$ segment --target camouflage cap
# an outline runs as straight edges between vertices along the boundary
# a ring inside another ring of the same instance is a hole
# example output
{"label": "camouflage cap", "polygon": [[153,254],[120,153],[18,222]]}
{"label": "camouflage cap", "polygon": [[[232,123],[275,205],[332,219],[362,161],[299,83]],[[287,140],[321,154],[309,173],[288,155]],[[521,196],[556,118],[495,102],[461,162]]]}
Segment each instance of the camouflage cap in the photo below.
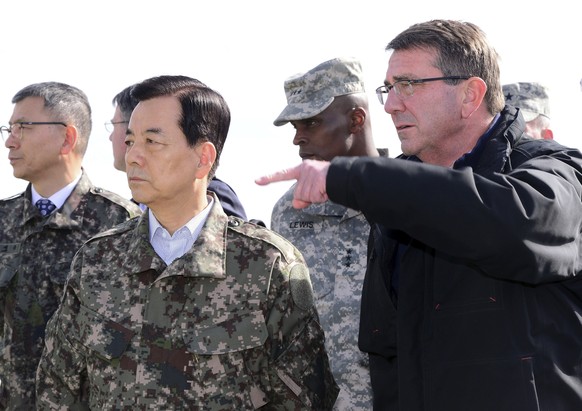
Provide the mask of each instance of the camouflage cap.
{"label": "camouflage cap", "polygon": [[507,104],[520,108],[526,122],[530,121],[541,115],[550,118],[550,107],[548,93],[548,89],[544,86],[535,82],[519,82],[510,84],[503,85],[503,92]]}
{"label": "camouflage cap", "polygon": [[290,121],[310,118],[320,113],[330,105],[336,96],[365,92],[362,70],[360,62],[353,58],[336,58],[322,63],[307,72],[293,76],[285,81],[284,87],[288,104],[274,122],[274,126],[281,126]]}

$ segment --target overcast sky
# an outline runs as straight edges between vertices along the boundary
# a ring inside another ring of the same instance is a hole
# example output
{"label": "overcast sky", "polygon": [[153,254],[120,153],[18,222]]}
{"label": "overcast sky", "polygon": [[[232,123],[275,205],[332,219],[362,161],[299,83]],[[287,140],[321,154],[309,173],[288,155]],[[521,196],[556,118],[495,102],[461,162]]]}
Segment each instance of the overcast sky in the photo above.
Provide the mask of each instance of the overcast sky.
{"label": "overcast sky", "polygon": [[[581,19],[574,2],[558,1],[547,2],[546,10],[527,1],[513,2],[494,0],[485,2],[443,1],[396,2],[372,0],[217,1],[167,0],[161,2],[129,0],[103,0],[96,2],[66,0],[40,1],[9,0],[1,5],[3,62],[0,77],[0,124],[7,124],[12,111],[11,97],[19,90],[32,82],[61,81],[78,87],[87,93],[93,109],[93,130],[84,166],[94,184],[130,197],[125,175],[113,169],[110,141],[103,125],[113,114],[112,97],[124,87],[149,77],[165,74],[180,74],[197,78],[224,95],[232,112],[231,126],[217,175],[231,185],[238,194],[250,218],[257,218],[269,223],[272,206],[290,184],[279,183],[266,187],[255,186],[254,178],[299,163],[298,150],[292,143],[293,126],[275,127],[272,123],[286,104],[283,85],[285,79],[329,59],[342,56],[358,57],[363,64],[376,144],[389,149],[392,157],[400,153],[400,147],[390,119],[376,99],[374,91],[384,80],[388,57],[384,49],[388,41],[411,24],[437,18],[471,21],[483,29],[501,56],[502,82],[539,81],[550,86],[554,137],[564,144],[582,148],[579,124],[582,113],[582,94],[579,83],[582,76]],[[14,178],[7,158],[8,150],[2,146],[0,150],[0,199],[24,190],[26,182]]]}

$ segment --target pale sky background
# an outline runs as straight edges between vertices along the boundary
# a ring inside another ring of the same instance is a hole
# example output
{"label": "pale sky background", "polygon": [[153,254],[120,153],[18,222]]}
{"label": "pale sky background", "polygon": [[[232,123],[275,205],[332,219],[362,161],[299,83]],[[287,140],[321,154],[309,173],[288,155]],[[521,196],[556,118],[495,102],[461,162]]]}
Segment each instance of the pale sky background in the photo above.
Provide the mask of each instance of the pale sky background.
{"label": "pale sky background", "polygon": [[[79,87],[88,95],[93,111],[93,129],[84,167],[94,184],[131,197],[124,174],[114,169],[109,135],[102,125],[113,116],[112,98],[120,89],[149,77],[166,74],[186,75],[199,79],[222,94],[231,108],[232,122],[217,176],[231,185],[241,200],[250,218],[258,218],[269,224],[272,206],[291,183],[277,183],[267,187],[256,186],[254,179],[264,174],[295,165],[300,161],[297,148],[292,144],[293,128],[289,125],[275,127],[272,123],[286,104],[282,82],[290,76],[307,70],[328,59],[344,56],[358,57],[362,62],[369,97],[376,146],[389,148],[391,156],[400,154],[400,146],[390,118],[377,101],[373,90],[383,83],[388,59],[385,45],[401,31],[415,23],[438,18],[470,21],[480,26],[501,56],[502,82],[538,81],[550,86],[554,137],[561,143],[582,149],[582,132],[578,126],[582,116],[582,94],[579,83],[582,76],[582,19],[575,2],[562,0],[547,2],[492,0],[483,3],[451,0],[396,2],[376,0],[297,0],[291,1],[227,0],[193,1],[103,0],[95,2],[64,0],[5,0],[0,7],[2,36],[2,68],[0,72],[0,124],[7,125],[12,112],[11,97],[27,84],[46,81],[60,81]],[[3,145],[0,149],[0,199],[23,191],[27,182],[13,178],[7,150]]]}

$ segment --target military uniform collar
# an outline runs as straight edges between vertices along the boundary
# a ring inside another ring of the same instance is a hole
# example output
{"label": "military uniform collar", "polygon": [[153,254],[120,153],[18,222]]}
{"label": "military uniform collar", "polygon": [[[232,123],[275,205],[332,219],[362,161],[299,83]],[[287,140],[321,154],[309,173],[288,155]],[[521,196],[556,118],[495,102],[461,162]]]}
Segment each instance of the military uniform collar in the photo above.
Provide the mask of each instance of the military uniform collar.
{"label": "military uniform collar", "polygon": [[61,208],[58,209],[46,218],[43,218],[37,208],[32,202],[32,185],[28,184],[24,194],[24,199],[22,213],[22,224],[24,225],[32,219],[37,219],[42,220],[42,226],[73,229],[81,228],[83,217],[83,209],[81,202],[83,198],[93,187],[91,182],[85,172],[83,171],[79,181]]}
{"label": "military uniform collar", "polygon": [[153,269],[160,273],[159,279],[174,275],[179,275],[189,277],[207,277],[221,279],[226,278],[226,256],[228,219],[214,193],[211,193],[214,198],[214,202],[200,233],[192,248],[168,267],[155,252],[149,240],[149,213],[144,213],[139,217],[138,222],[133,232],[132,238],[122,264],[127,271],[141,272]]}

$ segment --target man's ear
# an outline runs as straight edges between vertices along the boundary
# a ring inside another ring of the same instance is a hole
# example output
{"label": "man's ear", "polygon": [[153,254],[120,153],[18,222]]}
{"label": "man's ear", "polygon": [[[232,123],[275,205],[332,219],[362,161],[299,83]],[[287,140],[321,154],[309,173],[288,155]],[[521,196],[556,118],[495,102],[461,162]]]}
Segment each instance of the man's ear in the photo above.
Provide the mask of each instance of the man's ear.
{"label": "man's ear", "polygon": [[465,81],[463,88],[462,110],[461,114],[463,118],[469,118],[481,105],[485,96],[487,90],[487,86],[481,78],[477,77],[472,77]]}
{"label": "man's ear", "polygon": [[67,125],[65,131],[65,138],[61,147],[60,153],[64,155],[69,154],[74,151],[74,149],[76,146],[78,138],[78,131],[75,126],[71,125]]}
{"label": "man's ear", "polygon": [[365,123],[367,112],[361,107],[354,107],[350,113],[351,117],[350,128],[350,132],[353,134],[361,130]]}
{"label": "man's ear", "polygon": [[207,176],[209,173],[216,160],[217,154],[216,148],[213,143],[207,142],[203,142],[196,147],[196,151],[198,156],[198,164],[197,169],[196,178],[201,178]]}

